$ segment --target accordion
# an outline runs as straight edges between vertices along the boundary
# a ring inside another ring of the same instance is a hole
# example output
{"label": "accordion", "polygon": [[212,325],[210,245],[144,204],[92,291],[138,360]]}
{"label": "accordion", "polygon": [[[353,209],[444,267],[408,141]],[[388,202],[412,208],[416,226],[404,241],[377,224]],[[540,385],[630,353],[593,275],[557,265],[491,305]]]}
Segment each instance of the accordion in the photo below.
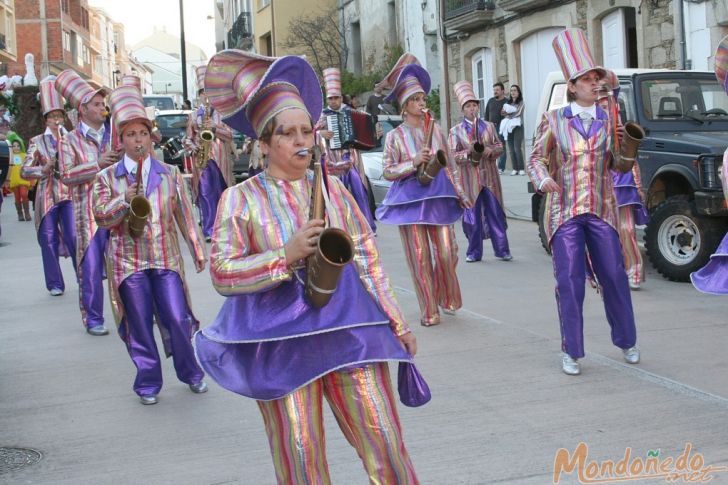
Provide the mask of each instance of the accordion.
{"label": "accordion", "polygon": [[362,150],[371,150],[377,146],[376,130],[371,115],[367,113],[353,110],[345,110],[338,112],[327,111],[325,114],[327,129],[335,134],[329,141],[329,146],[332,150],[352,148]]}

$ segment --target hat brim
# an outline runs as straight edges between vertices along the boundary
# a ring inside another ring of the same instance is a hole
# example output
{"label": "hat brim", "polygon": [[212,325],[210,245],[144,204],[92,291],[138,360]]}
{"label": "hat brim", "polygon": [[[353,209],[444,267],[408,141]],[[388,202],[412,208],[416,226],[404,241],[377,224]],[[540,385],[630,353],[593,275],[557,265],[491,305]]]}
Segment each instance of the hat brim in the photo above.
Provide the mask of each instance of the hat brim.
{"label": "hat brim", "polygon": [[311,66],[302,56],[285,56],[275,60],[266,72],[256,88],[245,101],[237,112],[228,117],[224,117],[223,121],[233,128],[257,140],[258,135],[245,114],[245,110],[261,89],[272,82],[283,82],[288,83],[296,87],[303,102],[309,114],[314,122],[319,119],[323,106],[322,94],[317,75]]}
{"label": "hat brim", "polygon": [[214,55],[208,64],[204,79],[204,86],[205,94],[213,107],[218,110],[223,118],[230,117],[242,110],[242,103],[237,97],[237,92],[233,83],[238,72],[249,63],[256,61],[264,61],[272,64],[277,58],[254,54],[234,49],[227,49]]}
{"label": "hat brim", "polygon": [[580,77],[588,73],[588,72],[595,71],[599,74],[602,79],[607,77],[607,70],[600,66],[594,66],[576,72],[572,74],[572,75],[569,79],[570,83],[576,80]]}
{"label": "hat brim", "polygon": [[385,102],[390,103],[397,99],[396,90],[397,85],[399,84],[401,80],[408,76],[412,76],[416,77],[426,96],[429,92],[431,87],[431,80],[429,74],[422,66],[415,64],[408,64],[400,72],[391,91],[384,99]]}
{"label": "hat brim", "polygon": [[100,94],[104,98],[105,98],[109,95],[109,91],[105,88],[100,88],[90,93],[81,101],[80,105],[85,105],[89,103],[93,97]]}

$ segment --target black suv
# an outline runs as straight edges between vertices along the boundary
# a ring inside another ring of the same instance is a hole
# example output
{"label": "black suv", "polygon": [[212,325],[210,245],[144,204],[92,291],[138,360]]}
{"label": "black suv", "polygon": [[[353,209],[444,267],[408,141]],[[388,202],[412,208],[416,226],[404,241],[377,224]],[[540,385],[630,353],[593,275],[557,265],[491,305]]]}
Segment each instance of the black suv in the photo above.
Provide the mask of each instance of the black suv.
{"label": "black suv", "polygon": [[[188,110],[168,110],[166,111],[159,111],[156,115],[156,120],[157,126],[162,136],[160,146],[165,146],[170,138],[176,138],[181,143],[186,134],[186,129],[188,121],[189,115],[192,111]],[[164,149],[164,162],[170,164],[178,166],[181,170],[183,167],[183,156],[174,152],[175,150]]]}

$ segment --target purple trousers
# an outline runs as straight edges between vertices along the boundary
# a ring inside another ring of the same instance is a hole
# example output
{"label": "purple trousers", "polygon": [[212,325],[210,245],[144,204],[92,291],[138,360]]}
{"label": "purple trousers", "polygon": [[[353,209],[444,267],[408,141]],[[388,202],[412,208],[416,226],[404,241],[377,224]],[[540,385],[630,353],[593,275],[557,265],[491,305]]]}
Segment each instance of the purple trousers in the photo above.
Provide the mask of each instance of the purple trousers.
{"label": "purple trousers", "polygon": [[506,231],[507,226],[505,214],[499,202],[490,190],[483,188],[471,209],[464,209],[462,225],[464,232],[468,240],[467,257],[475,261],[481,261],[483,254],[483,240],[490,237],[495,255],[500,258],[510,254],[509,246]]}
{"label": "purple trousers", "polygon": [[207,238],[211,236],[219,200],[223,192],[227,187],[226,183],[216,163],[211,159],[204,170],[200,175],[198,193],[198,197],[196,203],[200,210],[203,235]]}
{"label": "purple trousers", "polygon": [[81,309],[84,320],[84,325],[88,328],[104,325],[103,308],[103,297],[104,293],[103,280],[105,278],[104,257],[105,248],[109,237],[108,229],[98,228],[91,241],[79,264],[79,292]]}
{"label": "purple trousers", "polygon": [[558,228],[551,241],[552,258],[556,283],[556,299],[559,316],[563,351],[575,359],[584,357],[583,316],[583,303],[585,295],[586,261],[585,249],[588,248],[593,269],[602,288],[602,293],[607,319],[611,329],[611,339],[615,346],[624,349],[634,346],[636,342],[636,330],[630,292],[627,278],[624,268],[619,237],[615,229],[593,214],[584,214],[569,220]]}
{"label": "purple trousers", "polygon": [[70,200],[64,200],[53,206],[44,216],[39,226],[37,237],[41,250],[44,269],[45,281],[47,290],[58,289],[65,291],[65,285],[59,262],[60,234],[73,262],[74,271],[77,271],[76,256],[76,238],[73,208]]}
{"label": "purple trousers", "polygon": [[179,380],[187,384],[195,384],[200,382],[204,375],[195,358],[191,341],[193,330],[193,315],[188,306],[181,278],[176,271],[158,269],[147,269],[128,276],[120,285],[119,291],[125,312],[124,322],[119,326],[119,334],[126,344],[128,352],[137,370],[133,388],[139,396],[158,394],[162,386],[162,375],[161,362],[153,331],[154,314],[156,313],[159,324],[163,326],[169,336],[175,370]]}

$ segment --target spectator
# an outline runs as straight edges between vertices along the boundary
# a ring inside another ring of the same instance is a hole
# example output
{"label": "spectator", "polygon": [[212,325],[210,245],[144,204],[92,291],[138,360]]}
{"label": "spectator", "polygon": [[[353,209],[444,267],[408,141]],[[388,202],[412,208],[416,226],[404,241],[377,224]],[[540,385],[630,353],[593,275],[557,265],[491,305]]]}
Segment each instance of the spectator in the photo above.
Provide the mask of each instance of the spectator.
{"label": "spectator", "polygon": [[[494,124],[499,138],[503,146],[506,146],[505,138],[500,134],[500,126],[503,116],[501,113],[503,107],[507,100],[503,83],[498,82],[493,85],[493,97],[489,99],[486,105],[484,114],[485,120]],[[502,174],[505,169],[507,154],[506,150],[503,150],[497,160],[498,173]]]}
{"label": "spectator", "polygon": [[350,97],[350,101],[349,106],[354,110],[358,110],[359,108],[359,103],[358,99],[356,95],[351,95]]}
{"label": "spectator", "polygon": [[384,103],[384,97],[382,93],[382,88],[378,84],[374,84],[374,93],[370,95],[367,101],[365,109],[367,113],[371,114],[376,123],[376,118],[381,112],[380,105]]}
{"label": "spectator", "polygon": [[512,168],[511,175],[525,175],[524,167],[523,148],[523,135],[522,116],[524,105],[521,90],[518,85],[512,84],[510,90],[510,95],[501,112],[504,118],[501,123],[500,133],[506,141],[511,160]]}
{"label": "spectator", "polygon": [[18,221],[31,221],[32,219],[30,212],[28,192],[32,184],[29,180],[24,179],[21,174],[22,166],[25,160],[26,154],[23,140],[15,132],[7,132],[7,141],[11,143],[10,165],[8,182],[10,190],[14,193],[15,205],[18,217]]}
{"label": "spectator", "polygon": [[185,99],[187,100],[184,100],[182,108],[184,110],[190,110],[192,109],[192,105],[190,100],[189,99]]}

